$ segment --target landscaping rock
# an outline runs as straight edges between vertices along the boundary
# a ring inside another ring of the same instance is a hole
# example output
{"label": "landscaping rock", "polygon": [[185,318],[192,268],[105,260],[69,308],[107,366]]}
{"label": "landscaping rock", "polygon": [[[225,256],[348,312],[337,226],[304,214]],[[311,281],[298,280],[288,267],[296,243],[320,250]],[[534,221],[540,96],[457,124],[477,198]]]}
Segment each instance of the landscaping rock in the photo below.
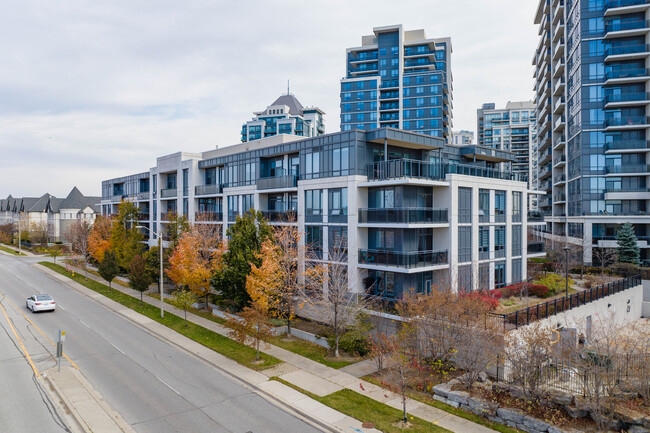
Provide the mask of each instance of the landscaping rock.
{"label": "landscaping rock", "polygon": [[644,414],[631,409],[624,406],[617,406],[614,411],[614,417],[619,420],[628,424],[643,425],[644,419]]}
{"label": "landscaping rock", "polygon": [[530,429],[540,432],[547,432],[550,425],[546,422],[533,417],[526,416],[523,421],[523,424]]}
{"label": "landscaping rock", "polygon": [[459,403],[460,405],[464,405],[468,406],[468,401],[469,395],[467,392],[461,391],[449,391],[447,396],[448,400]]}
{"label": "landscaping rock", "polygon": [[565,433],[564,431],[559,428],[549,424],[548,433]]}
{"label": "landscaping rock", "polygon": [[650,429],[648,429],[642,426],[636,425],[632,425],[628,430],[629,433],[650,433]]}
{"label": "landscaping rock", "polygon": [[446,383],[441,383],[443,384],[439,384],[432,387],[432,392],[436,395],[446,398],[448,397],[448,394],[451,390],[451,385],[450,385]]}
{"label": "landscaping rock", "polygon": [[468,399],[468,404],[472,412],[484,416],[494,416],[498,408],[498,404],[482,399],[472,397]]}
{"label": "landscaping rock", "polygon": [[433,398],[451,406],[457,408],[460,406],[458,402],[454,402],[447,399],[441,396],[433,394]]}
{"label": "landscaping rock", "polygon": [[478,375],[478,382],[486,382],[488,378],[487,373],[485,372],[480,372]]}
{"label": "landscaping rock", "polygon": [[574,418],[581,418],[585,417],[589,415],[589,411],[582,408],[580,408],[572,406],[568,406],[564,408],[568,415]]}
{"label": "landscaping rock", "polygon": [[573,402],[573,395],[567,393],[556,391],[550,392],[548,398],[554,403],[561,406],[570,406]]}
{"label": "landscaping rock", "polygon": [[522,410],[510,408],[498,408],[496,412],[498,417],[510,422],[517,423],[522,423],[525,416]]}

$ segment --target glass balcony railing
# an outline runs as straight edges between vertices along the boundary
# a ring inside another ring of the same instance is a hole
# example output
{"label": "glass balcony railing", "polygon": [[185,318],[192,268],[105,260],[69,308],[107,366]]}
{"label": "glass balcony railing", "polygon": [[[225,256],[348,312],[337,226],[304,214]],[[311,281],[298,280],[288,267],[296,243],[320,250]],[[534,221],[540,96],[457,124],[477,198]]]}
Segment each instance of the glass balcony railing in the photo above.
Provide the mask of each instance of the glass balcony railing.
{"label": "glass balcony railing", "polygon": [[256,184],[258,189],[265,189],[288,188],[292,188],[297,187],[298,176],[296,170],[281,170],[278,175],[269,177],[264,177],[257,179]]}
{"label": "glass balcony railing", "polygon": [[413,223],[449,223],[448,209],[412,208],[366,208],[364,209],[359,209],[358,219],[360,223],[402,223],[406,224]]}
{"label": "glass balcony railing", "polygon": [[537,242],[528,242],[527,247],[527,253],[530,254],[544,253],[545,251],[545,245],[543,241],[539,241]]}
{"label": "glass balcony railing", "polygon": [[164,198],[176,197],[177,195],[177,189],[175,188],[169,188],[167,189],[162,189],[161,192],[161,197]]}
{"label": "glass balcony railing", "polygon": [[606,9],[616,8],[623,7],[646,4],[646,0],[607,0],[606,5]]}
{"label": "glass balcony railing", "polygon": [[610,127],[617,126],[638,126],[649,124],[648,117],[644,116],[628,116],[630,117],[612,118],[606,119],[606,126]]}
{"label": "glass balcony railing", "polygon": [[645,92],[639,92],[637,93],[630,93],[614,94],[606,95],[604,99],[605,103],[625,102],[644,101],[650,100],[650,94]]}
{"label": "glass balcony railing", "polygon": [[415,268],[439,265],[443,265],[448,263],[448,250],[438,251],[418,251],[404,252],[385,250],[381,250],[359,249],[359,263],[363,264],[403,268]]}
{"label": "glass balcony railing", "polygon": [[617,150],[640,149],[650,149],[650,141],[644,140],[621,140],[605,144],[605,150]]}
{"label": "glass balcony railing", "polygon": [[623,165],[607,166],[606,169],[606,173],[648,173],[650,170],[650,165],[644,164],[627,164]]}
{"label": "glass balcony railing", "polygon": [[631,78],[650,76],[650,71],[646,68],[639,68],[629,69],[625,69],[619,69],[607,71],[605,74],[605,78],[608,79]]}
{"label": "glass balcony railing", "polygon": [[262,211],[262,215],[267,221],[274,222],[297,222],[297,212],[293,210],[269,210],[267,211]]}
{"label": "glass balcony railing", "polygon": [[222,186],[220,185],[215,184],[212,184],[208,185],[199,185],[195,186],[195,195],[201,195],[218,194],[222,193]]}
{"label": "glass balcony railing", "polygon": [[640,45],[622,46],[615,46],[606,48],[605,53],[605,57],[616,55],[621,55],[634,54],[648,52],[650,49],[648,44],[638,44]]}
{"label": "glass balcony railing", "polygon": [[612,32],[630,30],[641,29],[648,28],[648,20],[628,20],[626,21],[610,22],[605,25],[606,32]]}
{"label": "glass balcony railing", "polygon": [[223,212],[200,211],[195,213],[195,221],[200,222],[218,222],[223,221]]}
{"label": "glass balcony railing", "polygon": [[369,180],[386,180],[404,178],[413,178],[433,180],[443,180],[447,174],[457,174],[490,178],[509,180],[520,180],[519,174],[478,166],[462,164],[451,164],[431,163],[417,160],[403,159],[382,161],[367,165],[367,175]]}

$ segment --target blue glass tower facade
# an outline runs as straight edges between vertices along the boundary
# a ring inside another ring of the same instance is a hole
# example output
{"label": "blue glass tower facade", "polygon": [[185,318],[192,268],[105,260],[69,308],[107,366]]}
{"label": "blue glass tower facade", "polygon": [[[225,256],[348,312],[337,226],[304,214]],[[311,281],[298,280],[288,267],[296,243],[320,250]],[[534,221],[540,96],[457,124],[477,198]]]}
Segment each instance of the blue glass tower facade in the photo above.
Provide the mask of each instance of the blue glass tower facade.
{"label": "blue glass tower facade", "polygon": [[623,222],[634,223],[644,260],[650,259],[650,218],[647,213],[650,202],[649,178],[648,111],[650,100],[647,87],[650,79],[648,63],[650,57],[648,13],[650,5],[648,0],[540,0],[536,16],[541,37],[533,62],[537,67],[536,80],[538,119],[540,189],[547,191],[547,198],[542,200],[540,207],[545,212],[548,225],[553,234],[585,239],[585,262],[593,262],[592,251],[616,247],[615,236],[618,225]]}
{"label": "blue glass tower facade", "polygon": [[341,80],[341,129],[345,131],[355,129],[368,130],[380,127],[390,127],[413,131],[450,140],[452,121],[452,78],[450,68],[451,43],[449,38],[427,39],[423,30],[404,31],[400,25],[373,29],[375,34],[362,37],[362,47],[347,48],[346,77]]}

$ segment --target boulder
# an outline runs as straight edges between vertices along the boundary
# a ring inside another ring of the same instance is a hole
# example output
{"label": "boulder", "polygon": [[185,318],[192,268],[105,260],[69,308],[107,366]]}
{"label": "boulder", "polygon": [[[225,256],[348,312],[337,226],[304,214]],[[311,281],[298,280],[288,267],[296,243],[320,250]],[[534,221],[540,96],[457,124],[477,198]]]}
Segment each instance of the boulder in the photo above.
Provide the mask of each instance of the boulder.
{"label": "boulder", "polygon": [[564,431],[559,428],[552,425],[550,425],[547,431],[549,432],[547,433],[565,433]]}
{"label": "boulder", "polygon": [[494,416],[498,408],[498,404],[493,402],[478,398],[470,397],[468,400],[468,405],[471,409],[471,411],[479,415],[486,416]]}
{"label": "boulder", "polygon": [[573,395],[566,393],[558,391],[554,391],[549,393],[548,398],[554,403],[561,406],[570,406],[573,402]]}
{"label": "boulder", "polygon": [[631,409],[624,406],[617,406],[614,411],[614,417],[619,420],[628,424],[643,425],[644,419],[644,414]]}
{"label": "boulder", "polygon": [[579,408],[574,406],[568,406],[564,408],[568,415],[574,418],[581,418],[585,417],[589,415],[589,411],[583,408]]}
{"label": "boulder", "polygon": [[448,394],[451,390],[451,385],[450,385],[446,383],[441,383],[443,384],[439,384],[432,387],[432,392],[436,395],[446,398],[448,397]]}
{"label": "boulder", "polygon": [[522,423],[525,416],[522,410],[511,408],[498,408],[496,412],[497,416],[507,421],[510,421],[514,423]]}
{"label": "boulder", "polygon": [[478,375],[478,379],[477,377],[478,382],[486,382],[488,379],[487,373],[485,372],[480,372]]}
{"label": "boulder", "polygon": [[547,432],[550,425],[546,422],[530,416],[526,416],[523,421],[523,424],[530,429],[540,432]]}
{"label": "boulder", "polygon": [[447,399],[451,401],[456,402],[462,405],[468,405],[468,401],[469,395],[467,392],[459,391],[449,391],[447,397]]}

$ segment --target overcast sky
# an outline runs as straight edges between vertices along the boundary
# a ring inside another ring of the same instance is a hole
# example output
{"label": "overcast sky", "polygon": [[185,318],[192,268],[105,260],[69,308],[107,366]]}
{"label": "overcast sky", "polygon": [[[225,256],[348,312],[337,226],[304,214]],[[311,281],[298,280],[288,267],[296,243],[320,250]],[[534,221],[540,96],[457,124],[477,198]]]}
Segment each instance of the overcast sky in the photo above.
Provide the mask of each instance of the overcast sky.
{"label": "overcast sky", "polygon": [[533,21],[537,0],[347,0],[299,1],[295,0],[197,1],[158,0],[152,1],[128,0],[93,1],[6,0],[0,18],[0,196],[39,196],[47,192],[63,198],[75,184],[87,195],[100,195],[102,180],[148,170],[159,156],[179,151],[198,152],[239,143],[241,124],[286,92],[287,79],[291,80],[291,91],[306,106],[316,105],[325,111],[326,132],[339,131],[339,81],[345,72],[345,48],[361,44],[361,35],[372,34],[372,28],[401,23],[406,30],[425,28],[427,37],[452,37],[453,109],[453,130],[476,129],[476,110],[484,102],[504,103],[533,98],[532,58],[538,39]]}

